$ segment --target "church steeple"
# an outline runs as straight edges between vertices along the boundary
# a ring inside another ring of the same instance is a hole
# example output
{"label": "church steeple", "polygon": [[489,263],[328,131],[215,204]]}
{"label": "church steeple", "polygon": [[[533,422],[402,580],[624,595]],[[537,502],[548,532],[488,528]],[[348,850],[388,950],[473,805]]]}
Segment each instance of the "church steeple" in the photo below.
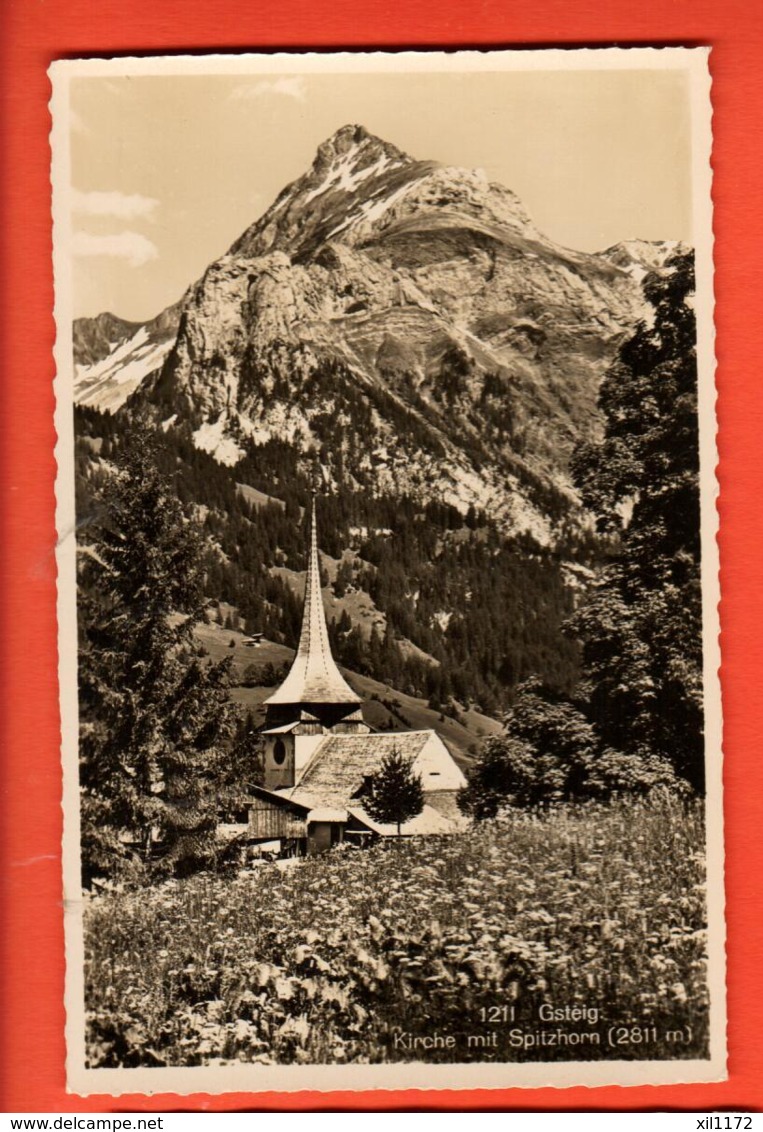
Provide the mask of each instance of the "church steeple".
{"label": "church steeple", "polygon": [[306,705],[314,708],[318,705],[359,705],[362,701],[342,677],[331,653],[321,591],[315,496],[312,498],[311,527],[303,617],[298,648],[291,668],[282,685],[265,701],[269,710],[280,705]]}

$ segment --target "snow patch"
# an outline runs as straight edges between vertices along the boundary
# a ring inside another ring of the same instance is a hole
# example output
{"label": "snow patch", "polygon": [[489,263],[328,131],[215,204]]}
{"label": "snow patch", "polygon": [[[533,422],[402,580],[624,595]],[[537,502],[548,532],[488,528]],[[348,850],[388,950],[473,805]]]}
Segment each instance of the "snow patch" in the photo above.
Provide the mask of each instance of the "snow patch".
{"label": "snow patch", "polygon": [[376,176],[401,164],[399,161],[392,161],[387,155],[381,154],[374,164],[358,170],[355,165],[359,151],[358,147],[352,147],[339,161],[332,164],[328,171],[325,180],[303,198],[306,203],[324,194],[331,188],[335,187],[350,192],[354,191],[359,184],[373,176]]}
{"label": "snow patch", "polygon": [[353,217],[349,217],[343,221],[329,232],[326,238],[328,240],[339,233],[348,226],[352,218]]}
{"label": "snow patch", "polygon": [[347,228],[352,228],[362,224],[376,221],[384,215],[389,209],[419,182],[411,181],[389,194],[378,199],[378,192],[373,194],[370,198],[362,202],[350,215],[331,230],[326,236],[326,240],[329,240]]}
{"label": "snow patch", "polygon": [[76,365],[74,379],[74,403],[113,413],[120,408],[148,375],[162,366],[173,345],[173,338],[158,343],[149,341],[146,327],[141,327],[132,337],[99,362],[88,366]]}
{"label": "snow patch", "polygon": [[360,210],[363,220],[367,222],[372,222],[378,219],[395,203],[400,199],[416,185],[418,181],[411,181],[399,188],[388,196],[376,201],[369,200],[365,202],[360,206]]}

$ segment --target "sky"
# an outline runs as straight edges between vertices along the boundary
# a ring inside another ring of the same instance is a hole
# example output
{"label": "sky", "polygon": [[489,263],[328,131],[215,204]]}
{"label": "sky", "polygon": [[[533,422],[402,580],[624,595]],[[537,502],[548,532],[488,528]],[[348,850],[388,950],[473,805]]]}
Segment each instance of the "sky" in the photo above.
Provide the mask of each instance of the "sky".
{"label": "sky", "polygon": [[344,124],[357,123],[413,156],[462,167],[484,169],[489,178],[515,191],[542,232],[566,247],[595,252],[628,238],[692,240],[689,97],[686,73],[679,70],[482,71],[467,73],[249,73],[75,77],[70,82],[70,119],[74,314],[91,316],[106,310],[130,320],[146,321],[170,304],[264,212],[285,185],[309,169],[319,145]]}

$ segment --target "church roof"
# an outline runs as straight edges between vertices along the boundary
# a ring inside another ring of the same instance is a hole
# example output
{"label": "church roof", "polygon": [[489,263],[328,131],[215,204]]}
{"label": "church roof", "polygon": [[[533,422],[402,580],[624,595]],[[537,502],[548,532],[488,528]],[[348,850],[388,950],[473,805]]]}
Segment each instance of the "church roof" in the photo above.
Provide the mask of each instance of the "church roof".
{"label": "church roof", "polygon": [[321,590],[316,524],[315,503],[313,498],[311,520],[311,531],[302,626],[297,652],[287,677],[278,689],[265,701],[267,705],[305,704],[359,704],[363,701],[349,686],[341,674],[331,653]]}
{"label": "church roof", "polygon": [[428,730],[402,733],[329,734],[321,743],[296,786],[278,791],[284,796],[304,804],[331,806],[346,806],[362,785],[365,778],[379,769],[383,758],[395,749],[406,758],[413,759],[419,755],[434,733]]}
{"label": "church roof", "polygon": [[386,836],[396,831],[396,826],[376,822],[363,810],[363,796],[357,796],[367,777],[379,770],[383,758],[394,750],[416,763],[416,769],[421,776],[425,803],[422,812],[403,826],[402,832],[407,835],[450,833],[464,828],[467,823],[456,804],[456,791],[466,780],[433,730],[411,732],[356,734],[328,734],[321,742],[297,785],[268,792],[271,797],[313,814],[347,812],[370,830]]}

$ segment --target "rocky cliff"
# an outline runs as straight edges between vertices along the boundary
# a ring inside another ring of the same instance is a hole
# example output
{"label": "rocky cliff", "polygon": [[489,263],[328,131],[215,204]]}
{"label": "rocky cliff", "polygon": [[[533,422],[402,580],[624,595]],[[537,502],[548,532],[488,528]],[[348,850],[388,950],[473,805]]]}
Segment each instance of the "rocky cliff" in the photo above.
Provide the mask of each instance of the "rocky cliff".
{"label": "rocky cliff", "polygon": [[82,366],[76,396],[84,404],[115,410],[133,393],[164,422],[193,436],[194,443],[231,467],[272,439],[291,444],[303,464],[320,460],[336,485],[447,501],[465,512],[472,504],[492,515],[506,530],[527,530],[546,544],[575,502],[566,471],[572,445],[598,428],[595,401],[598,383],[618,344],[644,312],[640,281],[646,271],[659,268],[673,246],[631,241],[594,256],[559,247],[538,231],[515,194],[476,172],[417,160],[355,125],[342,128],[319,148],[314,162],[190,289],[180,305],[145,327],[120,330],[108,355],[81,330],[74,343]]}

